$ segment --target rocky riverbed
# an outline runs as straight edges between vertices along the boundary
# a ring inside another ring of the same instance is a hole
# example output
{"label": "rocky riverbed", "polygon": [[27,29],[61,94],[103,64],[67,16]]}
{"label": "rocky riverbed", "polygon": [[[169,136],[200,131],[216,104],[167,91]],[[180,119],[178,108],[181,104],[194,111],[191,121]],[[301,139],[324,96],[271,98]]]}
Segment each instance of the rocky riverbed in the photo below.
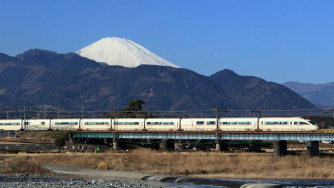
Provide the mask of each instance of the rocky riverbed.
{"label": "rocky riverbed", "polygon": [[121,188],[125,187],[146,188],[151,188],[162,187],[160,186],[154,186],[142,181],[134,180],[95,180],[75,179],[71,179],[55,177],[51,175],[46,175],[24,174],[0,174],[0,187],[4,187],[8,188],[11,187],[15,188],[38,187],[51,187],[51,188],[55,187],[59,188],[60,187],[66,187],[70,188],[75,187],[108,187]]}

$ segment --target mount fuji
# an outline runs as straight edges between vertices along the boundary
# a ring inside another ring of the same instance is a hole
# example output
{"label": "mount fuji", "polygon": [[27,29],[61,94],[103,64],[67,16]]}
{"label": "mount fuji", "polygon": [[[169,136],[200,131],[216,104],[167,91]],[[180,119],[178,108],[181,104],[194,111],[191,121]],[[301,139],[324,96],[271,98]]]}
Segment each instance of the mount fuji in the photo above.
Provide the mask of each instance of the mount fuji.
{"label": "mount fuji", "polygon": [[162,58],[138,44],[130,40],[125,38],[111,37],[106,37],[108,38],[103,38],[96,42],[88,46],[83,48],[76,52],[80,56],[102,63],[106,63],[109,65],[116,65],[126,67],[136,67],[140,65],[149,65],[168,66],[176,68],[180,68],[179,67]]}

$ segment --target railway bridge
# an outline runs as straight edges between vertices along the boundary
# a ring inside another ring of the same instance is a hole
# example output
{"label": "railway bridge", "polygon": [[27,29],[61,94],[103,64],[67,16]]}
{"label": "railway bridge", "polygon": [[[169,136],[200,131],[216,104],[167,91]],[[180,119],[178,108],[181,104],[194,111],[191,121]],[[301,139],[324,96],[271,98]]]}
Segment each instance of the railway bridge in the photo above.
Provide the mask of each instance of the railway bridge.
{"label": "railway bridge", "polygon": [[211,131],[171,131],[157,130],[153,131],[133,130],[116,130],[100,131],[78,130],[71,132],[71,139],[82,139],[86,138],[107,139],[113,139],[113,148],[118,149],[118,139],[127,139],[138,140],[142,139],[157,140],[161,140],[163,150],[172,149],[174,146],[170,143],[174,140],[214,140],[218,151],[223,151],[228,149],[228,141],[236,140],[241,141],[254,141],[258,140],[265,141],[273,141],[274,147],[274,154],[278,157],[287,154],[287,141],[297,141],[302,140],[310,143],[308,147],[310,155],[319,155],[319,141],[334,141],[334,129],[321,129],[314,131],[263,131],[260,130],[256,131],[223,131],[219,130]]}

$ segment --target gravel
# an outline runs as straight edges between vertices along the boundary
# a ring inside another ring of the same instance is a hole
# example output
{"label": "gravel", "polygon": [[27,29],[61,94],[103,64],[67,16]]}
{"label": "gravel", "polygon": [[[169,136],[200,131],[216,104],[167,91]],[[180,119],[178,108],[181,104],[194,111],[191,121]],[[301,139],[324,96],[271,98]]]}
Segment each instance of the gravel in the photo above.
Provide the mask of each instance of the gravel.
{"label": "gravel", "polygon": [[96,180],[74,179],[70,179],[55,177],[51,175],[24,174],[0,174],[0,187],[4,187],[7,188],[11,187],[15,188],[40,187],[49,187],[53,188],[66,187],[70,188],[75,187],[111,187],[118,188],[122,187],[149,188],[156,188],[161,186],[155,186],[149,185],[143,181],[133,180]]}

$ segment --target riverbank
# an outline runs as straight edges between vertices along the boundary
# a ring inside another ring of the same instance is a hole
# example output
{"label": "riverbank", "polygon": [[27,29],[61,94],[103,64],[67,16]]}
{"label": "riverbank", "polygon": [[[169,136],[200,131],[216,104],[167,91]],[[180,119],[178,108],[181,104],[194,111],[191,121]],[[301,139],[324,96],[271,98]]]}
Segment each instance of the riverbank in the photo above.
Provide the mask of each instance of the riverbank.
{"label": "riverbank", "polygon": [[45,175],[29,174],[31,175],[23,174],[0,174],[0,180],[1,184],[0,187],[8,188],[13,187],[19,188],[34,187],[93,187],[107,187],[120,188],[127,187],[150,188],[159,188],[163,187],[167,188],[168,187],[158,183],[152,185],[151,186],[152,182],[145,182],[137,180],[127,180],[121,179],[103,180],[101,179],[89,180],[78,178],[63,178],[49,175]]}
{"label": "riverbank", "polygon": [[325,157],[309,157],[305,155],[295,156],[288,156],[277,159],[271,153],[204,153],[200,152],[190,153],[166,153],[144,149],[134,150],[128,153],[93,153],[89,154],[75,153],[47,154],[13,155],[4,155],[0,163],[0,173],[13,173],[17,172],[28,173],[51,173],[40,167],[49,164],[53,164],[103,170],[116,170],[132,172],[138,172],[150,174],[175,175],[196,177],[209,178],[221,178],[228,179],[232,178],[253,179],[334,179],[334,174],[332,170],[334,167],[334,158],[329,156]]}

